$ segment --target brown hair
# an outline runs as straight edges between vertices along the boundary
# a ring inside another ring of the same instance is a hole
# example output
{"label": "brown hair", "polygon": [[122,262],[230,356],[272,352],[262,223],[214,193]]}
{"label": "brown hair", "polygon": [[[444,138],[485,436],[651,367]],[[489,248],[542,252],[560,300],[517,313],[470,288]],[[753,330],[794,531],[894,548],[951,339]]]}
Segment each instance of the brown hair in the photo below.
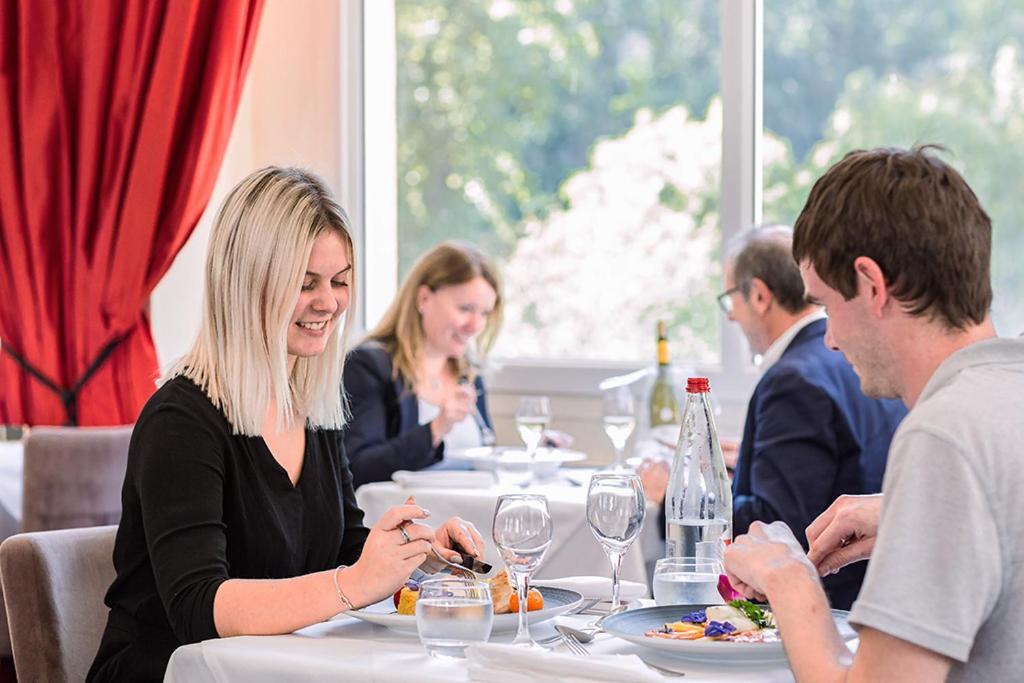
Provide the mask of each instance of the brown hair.
{"label": "brown hair", "polygon": [[799,264],[806,258],[822,280],[849,300],[857,294],[854,260],[863,255],[878,263],[894,296],[910,315],[924,315],[957,330],[985,321],[992,301],[990,277],[991,221],[961,174],[929,151],[945,149],[932,144],[909,149],[882,148],[849,152],[816,182],[794,227],[793,256]]}
{"label": "brown hair", "polygon": [[751,279],[757,278],[763,281],[783,310],[791,314],[799,313],[809,307],[804,295],[804,288],[799,269],[791,254],[792,240],[792,230],[786,225],[773,224],[753,228],[742,233],[730,243],[728,252],[733,264],[733,278],[746,300],[749,296]]}
{"label": "brown hair", "polygon": [[482,277],[492,288],[496,295],[494,307],[475,343],[477,357],[449,360],[450,369],[458,376],[475,374],[476,363],[484,357],[495,342],[502,320],[503,301],[501,281],[496,267],[482,252],[472,245],[455,241],[449,241],[437,245],[426,252],[413,264],[394,299],[378,324],[366,338],[379,343],[393,359],[393,370],[395,377],[402,377],[408,391],[415,393],[416,365],[417,357],[422,345],[424,333],[416,299],[419,288],[424,285],[432,291],[469,282],[477,277]]}

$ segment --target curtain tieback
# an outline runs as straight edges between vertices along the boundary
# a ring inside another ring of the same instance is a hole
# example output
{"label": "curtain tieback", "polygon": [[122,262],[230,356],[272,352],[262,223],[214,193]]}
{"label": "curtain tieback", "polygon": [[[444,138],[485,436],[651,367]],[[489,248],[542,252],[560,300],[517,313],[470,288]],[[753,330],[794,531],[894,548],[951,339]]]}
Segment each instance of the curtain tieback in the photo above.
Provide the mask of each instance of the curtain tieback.
{"label": "curtain tieback", "polygon": [[23,356],[15,351],[6,343],[0,346],[0,351],[10,356],[24,371],[58,396],[63,404],[67,417],[66,426],[77,426],[78,422],[77,413],[77,396],[81,389],[109,357],[114,350],[123,340],[127,338],[135,326],[115,337],[105,345],[70,389],[63,388],[29,363]]}

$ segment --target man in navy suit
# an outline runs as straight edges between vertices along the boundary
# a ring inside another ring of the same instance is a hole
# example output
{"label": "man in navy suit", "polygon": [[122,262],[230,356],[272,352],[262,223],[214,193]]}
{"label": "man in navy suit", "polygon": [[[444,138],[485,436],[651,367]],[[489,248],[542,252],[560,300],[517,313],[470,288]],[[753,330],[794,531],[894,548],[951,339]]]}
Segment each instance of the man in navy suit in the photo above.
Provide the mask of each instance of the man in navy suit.
{"label": "man in navy suit", "polygon": [[[819,307],[807,303],[799,270],[791,255],[791,230],[780,225],[749,230],[732,244],[725,268],[725,290],[718,300],[730,320],[739,324],[754,354],[761,357],[762,376],[750,399],[733,482],[735,536],[746,533],[752,521],[785,521],[806,549],[805,528],[841,494],[879,493],[891,438],[906,409],[900,401],[869,399],[861,392],[859,379],[845,357],[825,346],[826,319]],[[824,579],[824,587],[834,608],[850,609],[865,575],[866,563],[858,563]]]}

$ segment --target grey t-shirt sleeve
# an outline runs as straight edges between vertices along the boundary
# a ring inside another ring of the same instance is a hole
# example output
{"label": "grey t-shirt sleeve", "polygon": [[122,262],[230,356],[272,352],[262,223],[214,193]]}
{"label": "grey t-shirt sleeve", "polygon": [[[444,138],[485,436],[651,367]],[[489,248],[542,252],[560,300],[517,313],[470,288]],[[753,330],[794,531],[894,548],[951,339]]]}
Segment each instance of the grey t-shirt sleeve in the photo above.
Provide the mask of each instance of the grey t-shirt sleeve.
{"label": "grey t-shirt sleeve", "polygon": [[964,456],[961,448],[936,430],[917,427],[898,432],[890,451],[879,534],[860,595],[852,610],[850,622],[869,627],[962,662],[966,662],[979,629],[996,607],[1002,578],[1001,552],[991,497],[986,489],[985,479]]}

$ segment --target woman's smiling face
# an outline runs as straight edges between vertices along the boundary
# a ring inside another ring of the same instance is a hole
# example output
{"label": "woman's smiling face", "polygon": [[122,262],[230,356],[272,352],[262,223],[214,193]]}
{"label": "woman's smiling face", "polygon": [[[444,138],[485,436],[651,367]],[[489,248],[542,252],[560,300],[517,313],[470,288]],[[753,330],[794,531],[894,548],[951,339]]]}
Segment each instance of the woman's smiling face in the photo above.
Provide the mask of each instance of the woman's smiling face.
{"label": "woman's smiling face", "polygon": [[351,270],[347,245],[342,236],[331,229],[318,236],[313,245],[303,280],[302,290],[290,321],[287,337],[287,349],[290,357],[312,357],[322,353],[338,319],[348,309],[350,296],[349,281]]}

